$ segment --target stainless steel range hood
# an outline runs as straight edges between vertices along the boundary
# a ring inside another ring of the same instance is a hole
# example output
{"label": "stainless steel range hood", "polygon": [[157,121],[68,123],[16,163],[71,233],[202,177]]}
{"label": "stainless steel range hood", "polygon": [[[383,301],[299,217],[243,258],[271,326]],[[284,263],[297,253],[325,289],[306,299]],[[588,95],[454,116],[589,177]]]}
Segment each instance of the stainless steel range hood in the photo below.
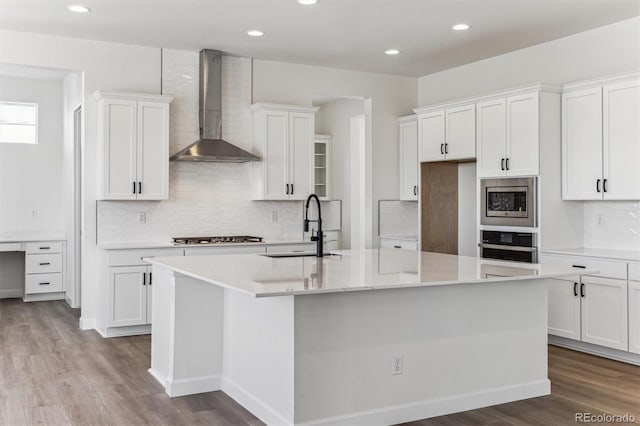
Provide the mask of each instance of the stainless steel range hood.
{"label": "stainless steel range hood", "polygon": [[199,105],[199,115],[200,139],[172,156],[171,161],[211,162],[223,162],[238,163],[250,161],[259,161],[260,158],[222,139],[222,52],[204,49],[200,51]]}

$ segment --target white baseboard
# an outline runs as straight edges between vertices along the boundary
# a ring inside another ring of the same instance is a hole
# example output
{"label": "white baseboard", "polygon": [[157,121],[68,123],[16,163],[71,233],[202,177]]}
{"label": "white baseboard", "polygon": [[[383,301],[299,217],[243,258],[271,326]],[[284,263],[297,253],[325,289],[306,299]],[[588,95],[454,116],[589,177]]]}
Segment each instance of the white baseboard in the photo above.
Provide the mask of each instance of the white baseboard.
{"label": "white baseboard", "polygon": [[155,370],[153,368],[149,368],[147,371],[150,373],[153,378],[157,381],[164,387],[166,386],[166,382],[163,376]]}
{"label": "white baseboard", "polygon": [[229,379],[225,376],[222,376],[221,386],[221,390],[261,420],[268,425],[288,426],[295,424],[291,421],[287,421],[287,419],[279,413],[275,411],[269,406],[259,399]]}
{"label": "white baseboard", "polygon": [[56,292],[54,293],[40,293],[24,295],[22,300],[25,302],[48,301],[61,300],[65,300],[65,292]]}
{"label": "white baseboard", "polygon": [[0,292],[0,299],[9,298],[19,298],[24,296],[24,289],[1,289]]}
{"label": "white baseboard", "polygon": [[194,378],[173,380],[172,378],[168,377],[165,381],[165,390],[168,395],[172,397],[176,397],[220,390],[221,388],[221,375],[210,375],[208,376],[203,376]]}
{"label": "white baseboard", "polygon": [[397,424],[490,406],[546,395],[550,395],[550,381],[548,379],[539,381],[512,386],[492,389],[445,398],[434,399],[364,411],[347,415],[323,418],[295,424],[298,426],[340,426],[344,425],[357,426],[369,426]]}
{"label": "white baseboard", "polygon": [[605,347],[571,339],[550,335],[549,334],[548,339],[549,344],[594,355],[640,366],[640,355],[633,353]]}
{"label": "white baseboard", "polygon": [[96,326],[95,329],[103,338],[107,338],[122,337],[140,335],[151,334],[151,324],[134,326],[116,327],[108,327],[105,329]]}
{"label": "white baseboard", "polygon": [[86,318],[80,317],[79,322],[79,328],[82,330],[89,330],[96,329],[96,322],[95,318]]}

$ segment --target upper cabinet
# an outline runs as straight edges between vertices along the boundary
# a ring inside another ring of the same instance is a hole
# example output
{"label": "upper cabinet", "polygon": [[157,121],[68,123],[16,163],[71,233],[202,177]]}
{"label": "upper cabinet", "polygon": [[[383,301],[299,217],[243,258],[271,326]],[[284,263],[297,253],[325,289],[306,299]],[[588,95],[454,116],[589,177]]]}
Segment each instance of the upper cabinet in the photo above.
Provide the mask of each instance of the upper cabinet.
{"label": "upper cabinet", "polygon": [[475,104],[466,105],[434,110],[430,108],[419,108],[415,110],[418,122],[418,138],[420,162],[475,159],[476,154]]}
{"label": "upper cabinet", "polygon": [[315,175],[314,147],[315,135],[315,114],[318,108],[287,105],[258,103],[251,106],[253,114],[253,136],[254,152],[261,157],[262,161],[254,162],[254,198],[260,200],[303,200],[314,191]]}
{"label": "upper cabinet", "polygon": [[314,184],[315,194],[322,200],[331,200],[331,145],[332,137],[328,135],[315,135],[314,150]]}
{"label": "upper cabinet", "polygon": [[562,198],[566,200],[640,200],[640,168],[637,163],[640,156],[640,78],[636,75],[586,84],[574,84],[566,86],[562,98]]}
{"label": "upper cabinet", "polygon": [[98,108],[98,138],[99,168],[98,199],[109,200],[166,200],[169,194],[169,107],[172,97],[166,96],[134,93],[97,91],[94,95]]}
{"label": "upper cabinet", "polygon": [[414,201],[418,199],[418,124],[416,115],[404,117],[398,119],[399,133],[399,169],[400,173],[399,178],[400,185],[399,190],[399,199],[405,201]]}
{"label": "upper cabinet", "polygon": [[533,92],[503,97],[482,102],[477,105],[478,177],[525,176],[534,176],[539,174],[539,114],[539,90]]}

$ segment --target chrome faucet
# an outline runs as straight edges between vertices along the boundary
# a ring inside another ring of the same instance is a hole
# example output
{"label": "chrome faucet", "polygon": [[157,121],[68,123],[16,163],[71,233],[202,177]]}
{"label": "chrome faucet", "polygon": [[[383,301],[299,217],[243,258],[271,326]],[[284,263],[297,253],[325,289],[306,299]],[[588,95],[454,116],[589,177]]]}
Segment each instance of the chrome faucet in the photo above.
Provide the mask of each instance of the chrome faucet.
{"label": "chrome faucet", "polygon": [[[314,194],[312,194],[307,198],[306,203],[304,219],[304,232],[309,232],[309,222],[317,222],[318,226],[317,232],[315,237],[312,232],[311,241],[316,241],[316,257],[323,257],[323,239],[324,237],[322,228],[321,207],[319,198]],[[308,211],[310,202],[312,198],[316,200],[318,215],[317,220],[308,220]]]}

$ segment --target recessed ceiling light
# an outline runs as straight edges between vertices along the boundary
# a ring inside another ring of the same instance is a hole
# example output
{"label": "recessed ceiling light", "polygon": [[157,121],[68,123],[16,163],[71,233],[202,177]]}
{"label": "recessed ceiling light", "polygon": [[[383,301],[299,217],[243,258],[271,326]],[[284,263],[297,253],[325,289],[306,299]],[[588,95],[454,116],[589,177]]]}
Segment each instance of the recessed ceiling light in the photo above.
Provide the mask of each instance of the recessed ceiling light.
{"label": "recessed ceiling light", "polygon": [[401,52],[397,49],[389,49],[384,52],[384,53],[388,55],[396,55],[400,53]]}
{"label": "recessed ceiling light", "polygon": [[85,6],[79,5],[72,5],[68,6],[68,10],[69,10],[76,13],[87,13],[91,11],[91,9]]}
{"label": "recessed ceiling light", "polygon": [[298,0],[298,4],[299,3],[306,6],[313,5],[317,3],[317,0]]}
{"label": "recessed ceiling light", "polygon": [[452,29],[456,31],[462,31],[467,30],[471,27],[467,24],[462,23],[454,25],[453,25]]}
{"label": "recessed ceiling light", "polygon": [[254,37],[260,37],[264,35],[265,34],[261,31],[257,30],[251,30],[247,32],[248,35]]}

